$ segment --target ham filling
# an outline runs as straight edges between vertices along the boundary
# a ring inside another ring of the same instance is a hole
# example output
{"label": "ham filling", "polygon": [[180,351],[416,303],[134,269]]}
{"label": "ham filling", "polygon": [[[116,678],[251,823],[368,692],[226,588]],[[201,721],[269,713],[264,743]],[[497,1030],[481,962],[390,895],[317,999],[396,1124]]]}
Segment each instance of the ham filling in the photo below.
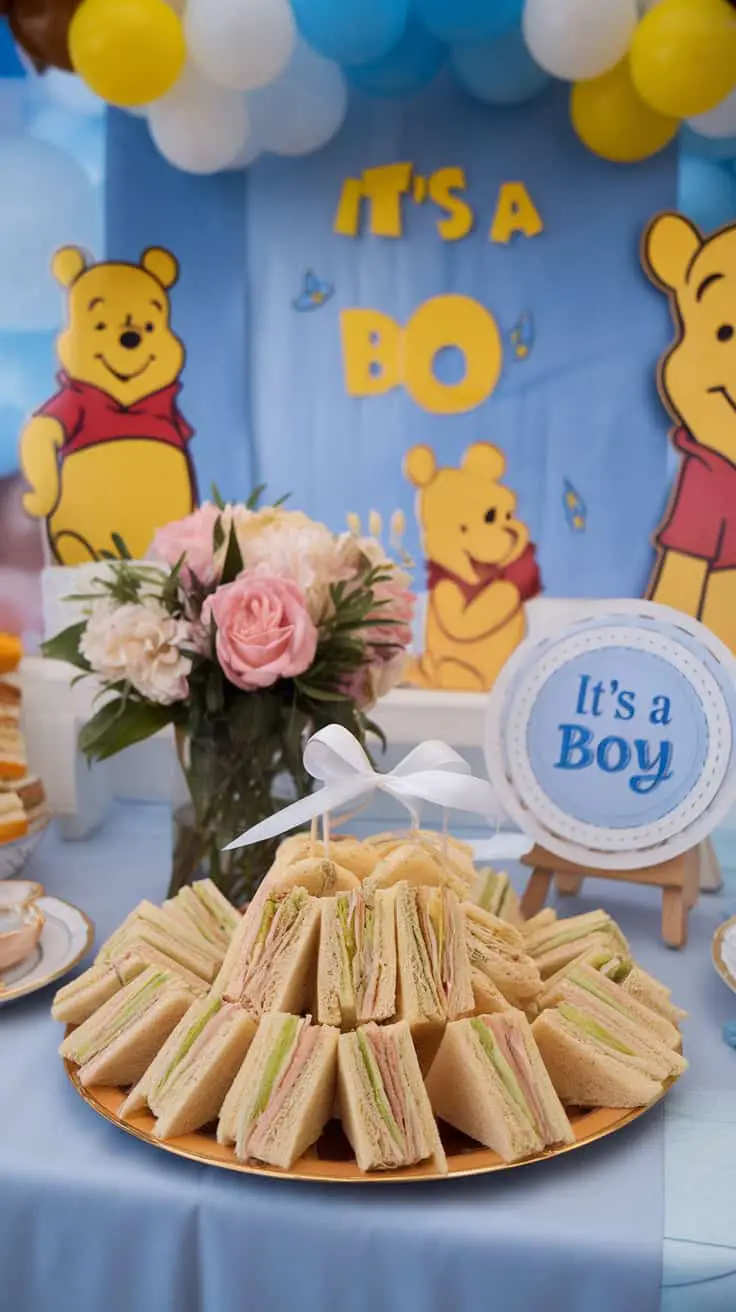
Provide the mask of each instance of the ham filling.
{"label": "ham filling", "polygon": [[[417,905],[420,925],[430,962],[434,982],[441,1007],[452,1019],[458,1012],[455,970],[458,936],[455,897],[444,887],[439,890],[419,888],[417,895]],[[431,913],[431,907],[439,908],[439,921],[442,927],[442,943],[440,947],[436,925]]]}
{"label": "ham filling", "polygon": [[404,1141],[404,1153],[407,1163],[421,1161],[427,1154],[422,1127],[411,1095],[403,1080],[400,1062],[396,1043],[374,1024],[368,1024],[363,1031],[369,1043],[379,1069],[388,1106]]}
{"label": "ham filling", "polygon": [[187,1073],[191,1071],[201,1055],[215,1040],[223,1031],[229,1028],[232,1020],[243,1013],[237,1005],[225,1003],[205,1026],[181,1061],[176,1064],[170,1075],[159,1088],[170,1088],[174,1082],[186,1077]]}
{"label": "ham filling", "polygon": [[296,931],[302,916],[304,904],[296,905],[293,900],[287,899],[279,905],[263,942],[255,945],[250,953],[244,953],[245,960],[239,964],[231,979],[227,994],[228,1000],[238,1000],[247,1009],[259,1012],[262,1008],[263,996],[276,959]]}
{"label": "ham filling", "polygon": [[295,1086],[306,1070],[316,1046],[320,1039],[319,1029],[305,1020],[291,1049],[281,1073],[274,1085],[267,1106],[250,1128],[245,1143],[245,1157],[259,1157],[259,1150],[264,1150],[269,1134]]}
{"label": "ham filling", "polygon": [[500,1014],[495,1016],[483,1018],[485,1024],[491,1033],[502,1055],[516,1077],[533,1118],[537,1129],[545,1142],[553,1142],[555,1135],[555,1131],[548,1118],[536,1086],[533,1072],[522,1034],[511,1018]]}

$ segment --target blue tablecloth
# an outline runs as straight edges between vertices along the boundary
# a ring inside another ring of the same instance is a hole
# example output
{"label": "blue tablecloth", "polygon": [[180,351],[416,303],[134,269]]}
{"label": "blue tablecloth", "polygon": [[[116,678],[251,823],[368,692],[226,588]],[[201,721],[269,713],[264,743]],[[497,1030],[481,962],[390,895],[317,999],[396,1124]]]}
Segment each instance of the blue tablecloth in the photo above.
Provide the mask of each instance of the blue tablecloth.
{"label": "blue tablecloth", "polygon": [[[61,1034],[48,1015],[50,991],[0,1008],[0,1306],[3,1312],[46,1312],[59,1307],[89,1312],[383,1312],[657,1312],[732,1312],[736,1305],[736,1117],[736,1055],[720,1039],[721,1024],[736,1013],[736,1001],[711,972],[708,941],[730,897],[706,897],[692,915],[691,942],[684,953],[669,952],[660,944],[657,894],[589,882],[569,910],[596,906],[604,895],[630,936],[642,962],[663,977],[691,1012],[685,1042],[692,1069],[665,1103],[621,1134],[559,1161],[484,1178],[421,1186],[320,1187],[238,1177],[181,1161],[139,1143],[95,1116],[74,1094],[55,1051]],[[170,852],[170,821],[163,807],[119,807],[102,833],[82,844],[64,844],[50,832],[27,873],[88,911],[101,941],[144,894],[158,900],[165,894]]]}

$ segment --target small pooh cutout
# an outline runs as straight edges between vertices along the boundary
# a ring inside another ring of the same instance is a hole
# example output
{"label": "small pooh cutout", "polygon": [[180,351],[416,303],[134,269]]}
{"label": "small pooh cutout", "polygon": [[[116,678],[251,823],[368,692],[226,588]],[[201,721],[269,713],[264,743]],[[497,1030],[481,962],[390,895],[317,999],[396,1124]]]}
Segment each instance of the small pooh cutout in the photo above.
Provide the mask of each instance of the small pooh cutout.
{"label": "small pooh cutout", "polygon": [[670,502],[654,540],[659,555],[647,595],[699,619],[736,652],[736,224],[704,238],[696,226],[679,214],[667,213],[654,218],[643,238],[642,262],[651,279],[668,295],[677,338],[659,365],[659,393],[676,425],[671,439],[680,456],[680,468]]}
{"label": "small pooh cutout", "polygon": [[424,445],[411,448],[404,461],[404,474],[417,489],[417,514],[428,571],[428,598],[424,651],[413,663],[408,673],[409,681],[426,688],[484,691],[491,687],[504,664],[526,634],[524,602],[541,592],[540,574],[527,527],[515,517],[516,497],[500,480],[506,466],[503,454],[491,444],[477,443],[466,449],[459,469],[438,467],[433,450]]}
{"label": "small pooh cutout", "polygon": [[190,513],[196,504],[196,485],[187,447],[193,432],[178,410],[179,378],[185,362],[185,348],[170,327],[169,291],[178,277],[178,262],[168,251],[156,248],[145,250],[138,265],[114,262],[88,263],[84,253],[73,246],[57,251],[52,266],[54,277],[68,292],[68,322],[55,343],[61,368],[58,392],[36,412],[21,434],[20,465],[29,487],[22,502],[28,515],[45,520],[52,559],[66,566],[88,561],[114,549],[112,534],[120,535],[134,559],[144,558],[157,528]]}

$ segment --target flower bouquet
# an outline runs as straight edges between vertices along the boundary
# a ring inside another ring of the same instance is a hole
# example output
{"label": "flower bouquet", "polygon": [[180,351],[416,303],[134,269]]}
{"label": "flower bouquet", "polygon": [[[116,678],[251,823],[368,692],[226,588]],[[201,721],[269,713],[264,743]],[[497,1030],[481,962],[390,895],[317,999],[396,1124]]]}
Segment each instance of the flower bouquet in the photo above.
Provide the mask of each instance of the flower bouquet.
{"label": "flower bouquet", "polygon": [[205,872],[236,902],[250,897],[273,857],[263,847],[223,853],[222,848],[235,836],[312,787],[301,760],[304,739],[327,723],[340,722],[363,742],[368,731],[379,732],[367,715],[373,703],[400,680],[411,633],[414,600],[407,572],[389,557],[378,539],[349,532],[338,536],[300,512],[276,506],[259,507],[257,493],[246,506],[207,502],[189,516],[157,531],[148,562],[132,562],[119,538],[114,539],[121,557],[107,560],[87,594],[73,599],[84,603],[86,617],[44,644],[45,655],[68,661],[100,682],[100,706],[80,732],[80,747],[91,761],[102,760],[172,724],[191,799],[193,822],[176,845],[171,891]]}

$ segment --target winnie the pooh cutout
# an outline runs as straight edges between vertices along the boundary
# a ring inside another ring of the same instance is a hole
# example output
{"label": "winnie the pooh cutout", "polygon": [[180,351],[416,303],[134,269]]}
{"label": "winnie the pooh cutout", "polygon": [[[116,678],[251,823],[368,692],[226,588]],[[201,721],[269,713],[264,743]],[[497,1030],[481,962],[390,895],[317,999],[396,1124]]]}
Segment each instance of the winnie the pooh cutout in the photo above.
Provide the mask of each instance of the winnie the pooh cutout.
{"label": "winnie the pooh cutout", "polygon": [[185,347],[171,329],[169,291],[178,277],[178,262],[168,251],[157,248],[145,250],[138,265],[119,262],[89,263],[83,251],[71,246],[57,251],[52,266],[55,278],[68,292],[68,322],[55,343],[61,368],[58,391],[31,419],[21,434],[21,468],[29,487],[23,502],[26,514],[46,521],[49,548],[55,563],[72,566],[116,551],[113,534],[118,535],[133,558],[144,558],[157,528],[192,511],[196,503],[196,485],[187,445],[194,432],[178,410],[179,379],[185,362]]}
{"label": "winnie the pooh cutout", "polygon": [[655,537],[658,557],[648,594],[652,600],[681,610],[708,626],[732,651],[736,651],[736,224],[705,237],[688,219],[671,212],[654,218],[643,238],[642,262],[653,282],[668,295],[678,337],[660,362],[658,377],[660,395],[677,426],[671,440],[680,457],[679,471],[669,504]]}
{"label": "winnie the pooh cutout", "polygon": [[526,634],[525,602],[542,591],[539,570],[527,527],[515,516],[516,496],[499,481],[505,469],[504,455],[490,443],[476,443],[465,451],[459,468],[439,468],[432,448],[422,445],[412,448],[405,458],[404,473],[417,490],[417,513],[428,572],[428,596],[423,653],[412,662],[407,676],[410,682],[426,688],[485,692],[493,685],[499,671]]}

